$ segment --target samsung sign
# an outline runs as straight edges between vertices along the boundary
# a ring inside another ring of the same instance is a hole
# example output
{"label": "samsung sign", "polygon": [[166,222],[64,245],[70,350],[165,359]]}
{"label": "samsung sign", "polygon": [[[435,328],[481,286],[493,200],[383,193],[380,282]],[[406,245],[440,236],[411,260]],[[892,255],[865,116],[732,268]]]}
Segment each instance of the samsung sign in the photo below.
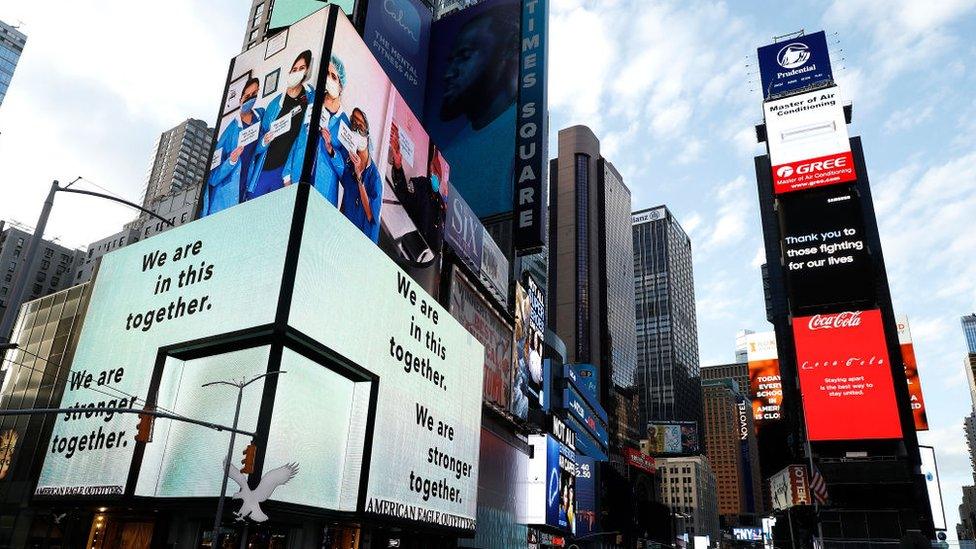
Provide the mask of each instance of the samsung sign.
{"label": "samsung sign", "polygon": [[547,85],[546,81],[547,57],[548,0],[522,0],[517,133],[516,139],[517,151],[515,160],[514,243],[516,251],[521,255],[535,252],[545,244],[546,220],[546,204],[547,118]]}
{"label": "samsung sign", "polygon": [[769,45],[759,48],[757,52],[764,99],[782,96],[794,91],[832,82],[833,80],[825,32],[821,31],[816,33]]}

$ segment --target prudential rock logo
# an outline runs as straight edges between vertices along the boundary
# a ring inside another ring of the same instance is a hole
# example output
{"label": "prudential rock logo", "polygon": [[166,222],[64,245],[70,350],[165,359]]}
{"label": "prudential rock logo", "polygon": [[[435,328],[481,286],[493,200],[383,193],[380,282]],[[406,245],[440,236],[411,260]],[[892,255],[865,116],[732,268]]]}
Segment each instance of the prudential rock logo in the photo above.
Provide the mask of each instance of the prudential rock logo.
{"label": "prudential rock logo", "polygon": [[811,54],[809,47],[805,43],[794,42],[783,47],[777,54],[777,63],[785,69],[794,69],[802,66],[810,60]]}

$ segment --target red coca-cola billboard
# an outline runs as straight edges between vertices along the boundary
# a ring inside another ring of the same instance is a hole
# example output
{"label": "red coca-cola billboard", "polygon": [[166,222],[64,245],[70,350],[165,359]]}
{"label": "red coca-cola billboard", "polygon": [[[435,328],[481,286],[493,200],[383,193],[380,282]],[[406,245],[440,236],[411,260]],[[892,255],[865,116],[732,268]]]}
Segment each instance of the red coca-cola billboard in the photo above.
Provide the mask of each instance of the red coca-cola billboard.
{"label": "red coca-cola billboard", "polygon": [[808,437],[812,441],[868,439],[896,439],[902,436],[899,414],[893,383],[880,310],[854,311],[794,318],[793,324],[800,384]]}

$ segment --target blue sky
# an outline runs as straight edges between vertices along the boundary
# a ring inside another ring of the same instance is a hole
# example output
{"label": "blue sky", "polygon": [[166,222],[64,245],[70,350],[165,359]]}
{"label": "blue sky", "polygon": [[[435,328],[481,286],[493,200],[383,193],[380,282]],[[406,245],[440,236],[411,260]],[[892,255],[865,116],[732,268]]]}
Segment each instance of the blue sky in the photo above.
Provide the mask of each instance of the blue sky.
{"label": "blue sky", "polygon": [[[801,29],[828,31],[836,78],[854,109],[852,135],[862,135],[896,310],[910,317],[932,430],[921,438],[937,448],[950,533],[953,537],[961,485],[973,483],[961,423],[971,406],[963,368],[964,343],[958,317],[976,310],[976,248],[971,217],[976,210],[976,86],[976,48],[967,39],[976,34],[976,0],[904,1],[838,0],[834,2],[662,2],[643,0],[552,0],[550,105],[553,148],[556,129],[574,124],[588,124],[603,141],[603,154],[614,162],[633,192],[633,209],[666,203],[693,239],[701,360],[704,365],[731,361],[736,329],[766,330],[759,269],[761,242],[752,157],[762,151],[752,134],[762,115],[754,49],[777,35]],[[15,0],[0,5],[0,18],[12,24],[22,20],[29,43],[0,112],[0,217],[33,224],[51,179],[69,181],[80,175],[133,200],[140,196],[154,141],[160,132],[191,116],[213,122],[220,101],[227,63],[241,46],[249,2],[245,0],[57,2],[56,17],[51,3]],[[58,198],[48,233],[78,247],[118,231],[133,214],[115,205],[72,196]]]}

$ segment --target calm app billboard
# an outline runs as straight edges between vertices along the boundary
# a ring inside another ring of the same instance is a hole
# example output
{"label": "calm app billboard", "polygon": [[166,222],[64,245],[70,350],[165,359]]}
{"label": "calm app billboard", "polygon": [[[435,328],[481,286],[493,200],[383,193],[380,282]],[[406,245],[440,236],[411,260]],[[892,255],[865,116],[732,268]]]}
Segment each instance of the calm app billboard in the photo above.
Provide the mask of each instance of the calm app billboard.
{"label": "calm app billboard", "polygon": [[373,0],[368,3],[364,34],[366,43],[412,110],[419,115],[423,113],[425,84],[427,75],[430,30],[432,19],[432,12],[418,0]]}

